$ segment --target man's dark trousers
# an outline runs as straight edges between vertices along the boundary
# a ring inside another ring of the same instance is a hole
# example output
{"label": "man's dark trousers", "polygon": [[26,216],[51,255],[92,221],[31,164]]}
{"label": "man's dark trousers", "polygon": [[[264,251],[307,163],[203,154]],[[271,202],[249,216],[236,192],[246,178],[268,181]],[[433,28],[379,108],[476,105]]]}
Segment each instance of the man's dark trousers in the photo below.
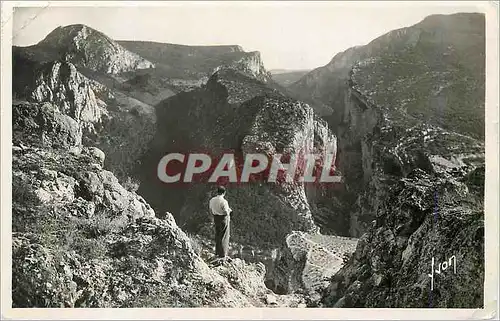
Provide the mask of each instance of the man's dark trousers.
{"label": "man's dark trousers", "polygon": [[216,255],[221,258],[228,256],[230,229],[230,215],[214,215],[215,231]]}

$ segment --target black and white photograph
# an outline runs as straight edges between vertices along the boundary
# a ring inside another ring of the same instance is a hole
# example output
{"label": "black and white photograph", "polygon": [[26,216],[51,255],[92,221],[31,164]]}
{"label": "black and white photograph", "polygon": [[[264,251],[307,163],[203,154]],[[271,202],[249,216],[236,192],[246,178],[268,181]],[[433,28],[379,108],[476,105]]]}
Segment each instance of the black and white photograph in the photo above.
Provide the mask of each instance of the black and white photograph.
{"label": "black and white photograph", "polygon": [[259,308],[260,314],[242,313],[240,318],[271,318],[278,310],[325,313],[365,307],[363,318],[375,317],[369,309],[465,309],[498,316],[498,145],[498,111],[498,79],[495,92],[487,88],[487,76],[498,78],[498,50],[493,58],[496,70],[489,65],[488,42],[498,47],[498,31],[490,32],[486,25],[498,20],[498,2],[313,2],[288,1],[116,2],[31,2],[27,4],[18,1],[2,7],[2,284],[3,309],[38,308],[122,308],[189,308]]}

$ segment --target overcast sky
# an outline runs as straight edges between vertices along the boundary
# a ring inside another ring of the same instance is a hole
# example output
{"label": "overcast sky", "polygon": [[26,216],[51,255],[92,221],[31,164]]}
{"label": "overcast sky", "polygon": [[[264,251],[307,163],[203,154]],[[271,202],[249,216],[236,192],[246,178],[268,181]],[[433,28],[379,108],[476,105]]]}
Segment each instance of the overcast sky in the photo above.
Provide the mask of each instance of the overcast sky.
{"label": "overcast sky", "polygon": [[260,50],[266,69],[311,69],[327,64],[336,53],[356,45],[362,45],[391,30],[415,24],[430,14],[447,14],[459,12],[482,12],[480,8],[470,4],[453,2],[436,4],[431,2],[409,3],[396,2],[374,3],[346,3],[332,2],[310,2],[266,3],[262,2],[186,3],[166,2],[160,6],[132,7],[133,2],[126,2],[128,7],[59,7],[15,8],[13,20],[13,45],[25,46],[37,43],[56,27],[79,23],[87,25],[100,31],[117,40],[144,40],[193,45],[239,44],[247,51]]}

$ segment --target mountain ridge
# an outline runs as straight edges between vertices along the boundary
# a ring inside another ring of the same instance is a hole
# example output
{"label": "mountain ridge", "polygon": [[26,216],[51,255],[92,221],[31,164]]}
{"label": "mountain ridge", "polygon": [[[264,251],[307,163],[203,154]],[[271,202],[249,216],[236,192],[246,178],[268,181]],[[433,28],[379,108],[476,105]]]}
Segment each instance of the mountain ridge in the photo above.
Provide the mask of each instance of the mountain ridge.
{"label": "mountain ridge", "polygon": [[[485,14],[463,13],[448,15],[432,15],[412,26],[402,28],[391,31],[371,41],[365,45],[353,47],[334,55],[330,62],[324,66],[315,69],[287,88],[293,91],[299,98],[313,103],[324,109],[332,127],[336,127],[339,120],[343,118],[342,111],[350,72],[355,63],[374,56],[382,55],[387,52],[403,50],[407,48],[422,48],[422,50],[436,50],[435,60],[438,65],[441,61],[439,58],[449,45],[455,46],[457,52],[462,52],[461,56],[450,56],[456,61],[441,60],[451,66],[461,61],[467,70],[479,70],[484,73],[484,55],[478,56],[475,52],[477,47],[485,46],[484,25]],[[424,53],[430,58],[432,52]]]}

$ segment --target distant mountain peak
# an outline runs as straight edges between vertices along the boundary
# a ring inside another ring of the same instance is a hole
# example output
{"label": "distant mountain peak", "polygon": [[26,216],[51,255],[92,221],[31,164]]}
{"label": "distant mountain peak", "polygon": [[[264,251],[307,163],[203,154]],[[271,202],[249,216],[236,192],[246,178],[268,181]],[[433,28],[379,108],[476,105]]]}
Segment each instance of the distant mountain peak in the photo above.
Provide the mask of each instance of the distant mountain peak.
{"label": "distant mountain peak", "polygon": [[103,33],[85,25],[81,24],[74,24],[55,29],[36,45],[62,56],[58,58],[70,61],[76,65],[91,69],[97,71],[113,74],[140,69],[154,68],[154,64],[134,53],[129,51]]}
{"label": "distant mountain peak", "polygon": [[81,40],[86,40],[89,36],[100,37],[104,38],[112,42],[110,38],[101,32],[94,29],[83,24],[71,24],[73,25],[60,26],[55,29],[51,32],[42,40],[37,44],[44,46],[67,46],[73,43],[78,45]]}

